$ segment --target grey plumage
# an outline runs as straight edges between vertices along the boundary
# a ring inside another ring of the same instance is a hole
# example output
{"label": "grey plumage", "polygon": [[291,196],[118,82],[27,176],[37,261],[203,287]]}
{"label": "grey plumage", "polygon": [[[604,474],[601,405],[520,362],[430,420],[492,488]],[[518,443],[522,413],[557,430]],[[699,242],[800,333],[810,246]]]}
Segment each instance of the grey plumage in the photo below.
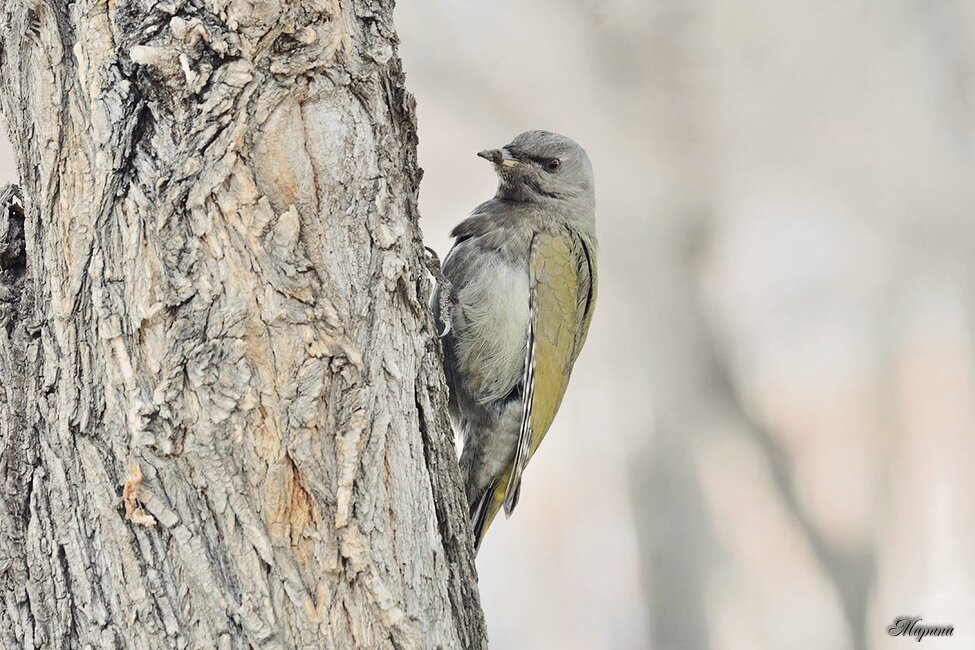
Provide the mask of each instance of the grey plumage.
{"label": "grey plumage", "polygon": [[[451,286],[449,323],[437,322],[444,334],[445,369],[450,391],[450,417],[463,442],[461,465],[477,545],[503,501],[508,515],[515,507],[520,489],[521,471],[554,417],[572,366],[584,340],[595,297],[595,206],[592,168],[586,152],[569,138],[541,130],[523,133],[503,148],[478,154],[494,162],[500,178],[497,196],[482,204],[450,233],[457,240],[443,263],[443,272]],[[538,328],[548,337],[539,349],[528,334]],[[542,357],[539,375],[527,362],[536,353]],[[431,304],[440,305],[439,285]],[[521,439],[520,463],[514,462]],[[558,300],[568,294],[573,300]]]}

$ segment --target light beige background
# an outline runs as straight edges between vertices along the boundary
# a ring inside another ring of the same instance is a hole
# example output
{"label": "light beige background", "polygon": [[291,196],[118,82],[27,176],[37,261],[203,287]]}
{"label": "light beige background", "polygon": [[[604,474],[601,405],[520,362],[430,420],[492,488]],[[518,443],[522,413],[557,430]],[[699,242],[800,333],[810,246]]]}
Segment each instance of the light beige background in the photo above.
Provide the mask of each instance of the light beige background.
{"label": "light beige background", "polygon": [[[695,1],[691,0],[428,0],[401,4],[397,16],[408,85],[418,99],[423,223],[426,242],[445,254],[449,228],[495,190],[491,167],[474,152],[504,144],[523,129],[544,128],[571,135],[589,150],[597,171],[601,291],[593,328],[557,421],[527,473],[520,507],[512,519],[495,523],[478,559],[483,602],[494,648],[624,649],[975,648],[975,225],[975,5],[968,0]],[[884,632],[896,616],[909,614],[957,628],[952,639],[893,639]],[[14,179],[8,148],[0,149],[0,182]]]}

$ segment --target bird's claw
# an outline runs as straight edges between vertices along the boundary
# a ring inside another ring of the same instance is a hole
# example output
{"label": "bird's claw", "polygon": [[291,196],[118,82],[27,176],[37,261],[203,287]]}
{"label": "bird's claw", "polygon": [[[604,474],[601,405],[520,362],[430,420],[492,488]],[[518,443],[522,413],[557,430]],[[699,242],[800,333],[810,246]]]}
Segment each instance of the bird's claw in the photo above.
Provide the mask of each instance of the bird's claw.
{"label": "bird's claw", "polygon": [[426,263],[427,268],[438,284],[439,290],[439,320],[444,323],[444,330],[437,335],[441,339],[447,336],[452,331],[451,322],[451,307],[450,298],[452,290],[452,286],[450,282],[443,273],[439,257],[432,248],[425,246],[425,250],[427,254]]}

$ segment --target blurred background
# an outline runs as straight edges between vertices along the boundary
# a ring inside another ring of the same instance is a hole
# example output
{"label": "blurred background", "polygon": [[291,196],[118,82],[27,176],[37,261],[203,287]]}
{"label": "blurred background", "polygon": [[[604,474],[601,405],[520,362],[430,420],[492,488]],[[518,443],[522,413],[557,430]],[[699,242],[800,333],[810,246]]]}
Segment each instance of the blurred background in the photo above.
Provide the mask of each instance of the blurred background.
{"label": "blurred background", "polygon": [[[399,3],[397,18],[408,85],[418,100],[422,224],[427,243],[445,255],[449,229],[496,189],[493,171],[474,154],[534,127],[563,132],[587,147],[596,168],[600,246],[600,295],[593,326],[559,416],[527,473],[519,509],[511,520],[496,520],[478,558],[481,592],[493,647],[519,649],[858,649],[975,647],[975,50],[975,4],[969,0],[728,0],[428,0]],[[908,615],[956,628],[951,639],[890,638],[886,631],[896,617]],[[0,184],[15,178],[6,142],[0,143]]]}
{"label": "blurred background", "polygon": [[429,0],[398,3],[397,16],[408,86],[418,100],[422,225],[427,243],[444,254],[450,228],[496,189],[493,171],[474,152],[505,144],[524,129],[542,128],[570,135],[588,149],[596,170],[600,249],[600,295],[592,330],[553,428],[527,471],[520,505],[512,519],[495,521],[477,561],[492,647],[520,649],[884,649],[919,645],[885,633],[897,616],[912,615],[957,627],[952,639],[923,639],[923,648],[975,648],[975,4],[970,0],[727,0]]}

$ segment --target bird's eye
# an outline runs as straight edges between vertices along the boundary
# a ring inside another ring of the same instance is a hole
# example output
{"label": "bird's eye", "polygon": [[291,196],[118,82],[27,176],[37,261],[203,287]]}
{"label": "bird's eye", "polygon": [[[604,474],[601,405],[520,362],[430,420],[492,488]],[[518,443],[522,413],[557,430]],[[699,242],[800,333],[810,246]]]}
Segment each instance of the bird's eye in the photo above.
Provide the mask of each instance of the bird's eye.
{"label": "bird's eye", "polygon": [[559,170],[561,165],[561,161],[556,158],[546,160],[545,164],[545,168],[548,172],[553,173]]}

